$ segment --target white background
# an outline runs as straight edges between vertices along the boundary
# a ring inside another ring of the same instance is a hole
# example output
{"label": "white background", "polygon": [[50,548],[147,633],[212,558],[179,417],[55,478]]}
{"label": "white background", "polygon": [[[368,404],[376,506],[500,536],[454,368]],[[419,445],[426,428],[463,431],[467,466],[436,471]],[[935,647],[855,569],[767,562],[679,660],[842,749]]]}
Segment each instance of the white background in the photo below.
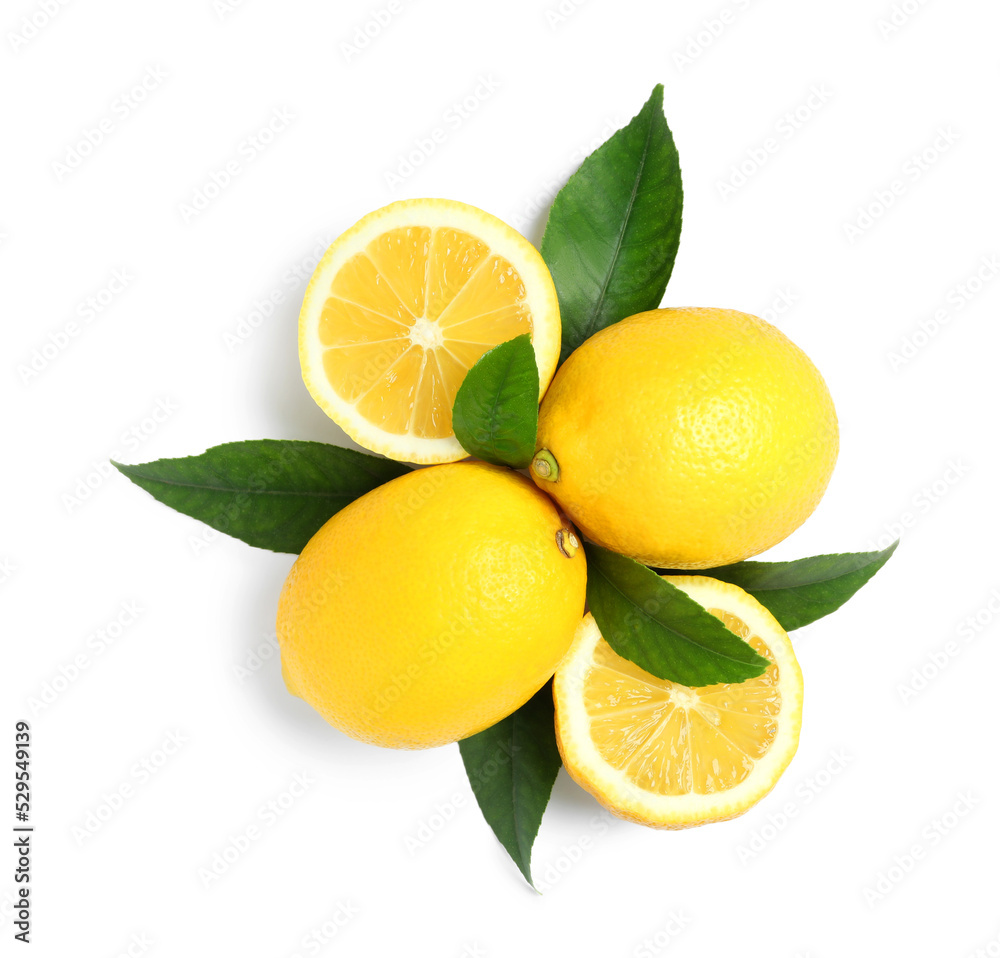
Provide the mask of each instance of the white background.
{"label": "white background", "polygon": [[[5,464],[0,533],[5,822],[12,821],[13,721],[33,722],[35,955],[187,955],[730,955],[964,955],[1000,952],[996,679],[998,630],[996,380],[997,254],[997,6],[988,0],[908,0],[888,26],[893,0],[567,3],[477,5],[457,0],[399,0],[377,24],[388,3],[254,0],[65,3],[46,24],[41,0],[7,0],[0,15],[2,390]],[[311,256],[363,214],[402,196],[444,195],[482,206],[539,240],[546,201],[590,149],[630,118],[661,80],[684,171],[686,223],[666,304],[728,306],[768,316],[810,354],[828,379],[842,422],[842,454],[830,489],[814,517],[768,558],[883,547],[905,526],[898,555],[844,610],[793,635],[806,680],[806,706],[799,754],[771,796],[739,820],[673,834],[613,821],[561,773],[533,855],[541,897],[525,887],[475,808],[455,746],[419,753],[381,751],[346,739],[283,688],[273,647],[273,611],[291,557],[250,549],[156,503],[105,465],[194,453],[226,440],[266,437],[345,441],[300,384],[295,319]],[[202,213],[185,217],[184,209],[230,159],[241,169]],[[9,949],[13,853],[0,854],[0,936]],[[79,332],[32,376],[22,369],[73,320]],[[399,163],[438,127],[446,137],[408,176]],[[249,141],[278,110],[293,116],[260,152]],[[209,884],[199,876],[225,853],[236,861]],[[105,117],[113,124],[92,150],[85,138]],[[100,296],[118,269],[128,278],[124,290]],[[935,670],[939,671],[912,695],[913,669]],[[283,299],[266,319],[253,310],[277,292]],[[140,102],[128,92],[146,75],[151,89]],[[375,38],[351,49],[365,23]],[[87,323],[88,297],[105,302]],[[291,800],[296,775],[311,785]],[[766,163],[751,157],[771,137]]]}

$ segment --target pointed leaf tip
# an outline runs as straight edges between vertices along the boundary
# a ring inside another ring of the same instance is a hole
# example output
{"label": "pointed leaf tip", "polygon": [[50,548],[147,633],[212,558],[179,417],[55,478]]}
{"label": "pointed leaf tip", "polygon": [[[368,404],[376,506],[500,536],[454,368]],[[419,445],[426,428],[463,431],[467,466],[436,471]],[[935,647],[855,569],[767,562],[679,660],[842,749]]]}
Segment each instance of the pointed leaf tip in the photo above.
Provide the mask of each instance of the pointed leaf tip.
{"label": "pointed leaf tip", "polygon": [[556,284],[563,324],[562,360],[597,331],[632,314],[659,307],[677,254],[681,229],[683,194],[678,154],[662,108],[664,86],[658,83],[636,117],[584,160],[553,202],[540,249]]}
{"label": "pointed leaf tip", "polygon": [[547,683],[525,705],[492,727],[459,742],[460,751],[472,788],[485,819],[529,885],[535,888],[531,874],[531,851],[561,763],[555,738],[553,701],[551,683]]}

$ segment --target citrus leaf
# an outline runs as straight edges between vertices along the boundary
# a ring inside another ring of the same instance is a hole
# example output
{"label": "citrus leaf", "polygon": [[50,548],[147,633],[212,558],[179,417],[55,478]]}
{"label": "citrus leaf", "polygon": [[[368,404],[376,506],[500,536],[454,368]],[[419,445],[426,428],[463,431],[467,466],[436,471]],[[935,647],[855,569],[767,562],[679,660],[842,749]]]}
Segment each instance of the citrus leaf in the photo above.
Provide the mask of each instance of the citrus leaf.
{"label": "citrus leaf", "polygon": [[519,468],[527,467],[534,453],[538,418],[539,394],[539,374],[529,334],[522,334],[485,352],[468,372],[456,396],[453,412],[453,429],[458,440],[468,453],[487,462]]}
{"label": "citrus leaf", "polygon": [[587,602],[604,639],[615,652],[656,677],[692,687],[704,686],[724,682],[741,682],[764,673],[770,662],[680,589],[662,579],[652,570],[629,558],[614,553],[588,542],[586,546],[588,575]]}
{"label": "citrus leaf", "polygon": [[557,291],[563,326],[561,361],[597,331],[635,313],[658,308],[670,277],[680,239],[683,196],[679,158],[663,112],[663,85],[657,85],[638,115],[587,158],[554,199],[541,245],[541,253],[552,274]]}
{"label": "citrus leaf", "polygon": [[533,886],[530,867],[531,850],[561,762],[555,738],[553,701],[551,683],[547,683],[525,705],[492,727],[458,743],[468,777],[480,808],[487,822],[526,880]]}
{"label": "citrus leaf", "polygon": [[883,567],[898,546],[898,540],[884,550],[875,552],[821,555],[788,562],[762,562],[748,561],[705,571],[705,575],[737,585],[752,595],[771,612],[786,631],[797,629],[833,612],[845,603]]}
{"label": "citrus leaf", "polygon": [[258,548],[297,554],[320,527],[337,511],[376,487],[409,471],[403,464],[320,442],[281,440],[258,440],[221,444],[195,456],[159,460],[136,465],[113,464],[121,473],[167,506]]}

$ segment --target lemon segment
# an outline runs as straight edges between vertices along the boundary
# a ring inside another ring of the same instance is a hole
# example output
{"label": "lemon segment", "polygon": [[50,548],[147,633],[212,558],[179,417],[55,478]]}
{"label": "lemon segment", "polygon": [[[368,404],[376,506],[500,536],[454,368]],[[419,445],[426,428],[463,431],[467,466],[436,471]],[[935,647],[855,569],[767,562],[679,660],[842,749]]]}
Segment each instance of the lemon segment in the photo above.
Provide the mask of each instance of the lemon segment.
{"label": "lemon segment", "polygon": [[455,396],[468,370],[489,348],[527,332],[533,340],[542,394],[555,372],[561,340],[558,302],[552,280],[538,252],[526,239],[496,218],[476,208],[446,199],[403,200],[368,215],[334,242],[315,271],[306,292],[299,319],[299,352],[304,382],[317,403],[360,445],[395,459],[423,463],[449,462],[467,455],[453,435],[451,413]]}
{"label": "lemon segment", "polygon": [[732,818],[744,812],[771,789],[796,751],[801,719],[802,677],[787,635],[764,607],[738,587],[705,577],[663,577],[692,597],[773,663],[761,676],[738,684],[724,683],[694,689],[656,678],[615,653],[602,637],[592,615],[585,618],[564,663],[557,672],[554,686],[557,736],[563,760],[570,775],[616,815],[643,824],[665,828],[679,828]]}

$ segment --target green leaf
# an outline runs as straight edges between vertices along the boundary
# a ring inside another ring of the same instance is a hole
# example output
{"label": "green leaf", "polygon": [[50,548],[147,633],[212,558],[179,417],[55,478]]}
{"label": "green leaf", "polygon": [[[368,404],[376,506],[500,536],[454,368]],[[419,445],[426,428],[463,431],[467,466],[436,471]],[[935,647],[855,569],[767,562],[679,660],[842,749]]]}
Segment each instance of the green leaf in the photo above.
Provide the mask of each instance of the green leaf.
{"label": "green leaf", "polygon": [[587,542],[586,546],[588,579],[587,601],[603,637],[615,652],[656,677],[692,687],[704,686],[724,682],[737,683],[762,674],[771,663],[682,591],[640,563]]}
{"label": "green leaf", "polygon": [[256,547],[298,554],[316,531],[336,512],[370,490],[409,471],[403,464],[320,442],[281,440],[259,440],[221,444],[195,456],[160,460],[136,465],[112,463],[120,472],[164,504]]}
{"label": "green leaf", "polygon": [[530,868],[531,849],[561,763],[555,738],[553,701],[551,683],[547,683],[524,706],[492,727],[458,743],[474,794],[486,820],[527,881],[533,886]]}
{"label": "green leaf", "polygon": [[738,585],[753,596],[772,613],[786,631],[797,629],[833,612],[845,603],[883,567],[898,546],[898,540],[883,551],[862,553],[821,555],[788,562],[763,562],[749,561],[705,571],[705,575]]}
{"label": "green leaf", "polygon": [[472,455],[487,462],[519,468],[527,467],[534,453],[538,418],[539,394],[539,374],[529,334],[524,334],[494,347],[483,354],[467,374],[456,396],[453,413],[453,426],[455,434],[464,449]]}
{"label": "green leaf", "polygon": [[540,249],[556,285],[562,319],[562,360],[595,332],[633,314],[659,307],[674,264],[680,239],[683,195],[678,154],[663,112],[663,86],[658,84],[638,115],[586,159],[553,201]]}

